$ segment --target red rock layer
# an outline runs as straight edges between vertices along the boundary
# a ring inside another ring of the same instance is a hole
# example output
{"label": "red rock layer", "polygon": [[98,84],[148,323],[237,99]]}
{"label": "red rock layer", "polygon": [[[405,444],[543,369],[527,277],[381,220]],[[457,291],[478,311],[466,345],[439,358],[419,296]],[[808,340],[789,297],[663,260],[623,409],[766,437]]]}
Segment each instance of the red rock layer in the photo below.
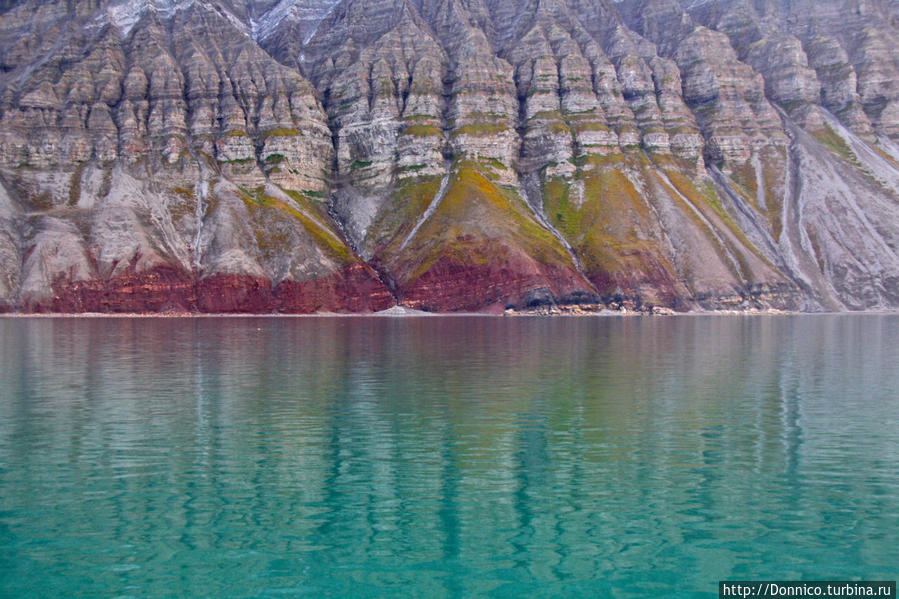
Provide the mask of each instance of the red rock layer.
{"label": "red rock layer", "polygon": [[273,287],[270,280],[238,275],[219,275],[199,280],[197,284],[197,310],[206,313],[263,313],[272,312],[302,314],[321,312],[351,313],[384,310],[396,304],[393,296],[369,267],[356,263],[326,277],[302,282],[284,281]]}
{"label": "red rock layer", "polygon": [[449,257],[442,257],[422,275],[405,287],[401,288],[399,294],[403,305],[416,309],[441,312],[464,311],[479,311],[496,305],[520,307],[554,303],[571,303],[596,301],[596,295],[590,290],[581,277],[571,270],[549,266],[541,266],[539,270],[529,269],[519,269],[507,262],[490,262],[483,264],[463,264]]}
{"label": "red rock layer", "polygon": [[618,302],[625,301],[638,305],[646,303],[674,308],[681,308],[690,303],[690,293],[684,285],[673,277],[670,271],[653,256],[648,254],[633,255],[633,261],[641,263],[641,268],[626,272],[593,271],[587,273],[590,280],[599,292],[604,302],[614,301]]}
{"label": "red rock layer", "polygon": [[396,302],[390,292],[369,267],[356,263],[326,277],[300,282],[284,281],[272,287],[271,280],[243,275],[216,275],[198,279],[189,273],[165,266],[139,273],[129,272],[110,280],[70,281],[61,278],[53,285],[54,295],[50,298],[25,302],[21,309],[26,312],[44,313],[295,313],[336,312],[341,313],[379,311],[393,306]]}

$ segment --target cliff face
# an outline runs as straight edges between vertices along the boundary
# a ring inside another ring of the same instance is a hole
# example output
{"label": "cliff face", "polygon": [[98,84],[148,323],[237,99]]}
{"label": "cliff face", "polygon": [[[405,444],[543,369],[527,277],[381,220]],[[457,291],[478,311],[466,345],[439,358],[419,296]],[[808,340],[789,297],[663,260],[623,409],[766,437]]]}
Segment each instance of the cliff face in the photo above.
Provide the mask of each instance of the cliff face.
{"label": "cliff face", "polygon": [[0,311],[64,311],[353,312],[383,309],[396,303],[440,312],[550,303],[616,303],[684,309],[734,307],[853,310],[899,307],[899,34],[899,3],[887,0],[286,0],[99,0],[75,3],[26,1],[0,3]]}

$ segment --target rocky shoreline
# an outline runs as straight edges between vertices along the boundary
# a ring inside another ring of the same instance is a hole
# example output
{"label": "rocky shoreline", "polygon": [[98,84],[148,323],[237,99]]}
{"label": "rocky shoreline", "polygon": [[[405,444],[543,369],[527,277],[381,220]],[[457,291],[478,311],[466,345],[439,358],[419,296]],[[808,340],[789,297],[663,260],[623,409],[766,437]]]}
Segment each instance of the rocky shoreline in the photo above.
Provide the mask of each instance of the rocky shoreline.
{"label": "rocky shoreline", "polygon": [[614,309],[604,306],[567,306],[546,308],[530,310],[517,310],[509,309],[504,311],[504,316],[597,317],[661,316],[712,315],[789,315],[808,314],[804,312],[769,308],[757,308],[753,307],[740,310],[732,309],[707,310],[703,309],[681,312],[677,312],[671,309],[657,306],[646,309],[629,309],[622,307]]}
{"label": "rocky shoreline", "polygon": [[[267,312],[197,312],[177,311],[155,312],[14,312],[0,312],[0,318],[43,318],[66,319],[93,318],[278,318],[385,317],[586,317],[685,316],[708,315],[734,315],[743,316],[820,314],[826,312],[808,312],[771,308],[748,307],[741,309],[697,309],[682,311],[656,306],[645,308],[612,307],[604,304],[585,304],[581,305],[546,306],[518,309],[512,308],[475,311],[436,312],[424,311],[397,305],[379,311],[359,312],[330,312],[326,311],[301,313]],[[896,314],[899,310],[843,312],[849,314]]]}

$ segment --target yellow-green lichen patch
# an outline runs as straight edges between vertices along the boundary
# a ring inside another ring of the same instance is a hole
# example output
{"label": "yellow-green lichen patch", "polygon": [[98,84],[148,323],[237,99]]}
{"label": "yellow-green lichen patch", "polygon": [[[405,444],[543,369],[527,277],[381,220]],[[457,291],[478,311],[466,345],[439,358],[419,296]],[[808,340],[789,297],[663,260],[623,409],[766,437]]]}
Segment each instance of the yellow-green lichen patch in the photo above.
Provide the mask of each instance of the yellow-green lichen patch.
{"label": "yellow-green lichen patch", "polygon": [[490,123],[471,123],[458,128],[452,132],[451,136],[456,137],[461,135],[480,136],[485,136],[497,134],[509,130],[508,126],[504,124]]}
{"label": "yellow-green lichen patch", "polygon": [[785,194],[786,172],[788,165],[787,148],[779,148],[765,154],[761,157],[762,169],[762,175],[765,206],[759,208],[766,210],[772,234],[775,240],[779,240],[782,228],[783,203]]}
{"label": "yellow-green lichen patch", "polygon": [[367,234],[366,243],[374,248],[375,254],[383,258],[388,258],[396,252],[403,239],[413,228],[418,219],[425,211],[437,193],[441,183],[441,177],[433,176],[407,180],[399,184],[387,204],[377,215]]}
{"label": "yellow-green lichen patch", "polygon": [[299,134],[298,130],[294,128],[284,127],[279,127],[270,129],[263,132],[263,138],[282,136],[295,136]]}
{"label": "yellow-green lichen patch", "polygon": [[[841,136],[832,129],[829,125],[825,124],[823,129],[811,132],[817,139],[830,150],[847,161],[854,167],[872,184],[883,189],[892,194],[892,188],[873,173],[867,166],[862,164],[858,157]],[[894,167],[897,163],[892,157],[874,144],[866,144],[868,148],[877,153],[890,163]]]}
{"label": "yellow-green lichen patch", "polygon": [[571,186],[562,178],[554,177],[545,183],[543,191],[544,197],[544,208],[557,229],[568,239],[575,239],[580,232],[582,213],[579,206],[574,206],[570,197]]}
{"label": "yellow-green lichen patch", "polygon": [[270,258],[280,252],[287,252],[290,248],[291,237],[275,221],[288,217],[301,225],[317,246],[325,251],[342,264],[349,264],[356,261],[356,257],[343,241],[318,218],[310,217],[306,211],[315,214],[314,210],[301,195],[297,197],[291,196],[298,205],[291,205],[281,199],[265,194],[263,186],[251,190],[240,187],[242,198],[249,209],[253,220],[254,232],[261,254]]}
{"label": "yellow-green lichen patch", "polygon": [[567,124],[563,121],[552,121],[548,123],[547,128],[548,131],[553,134],[564,134],[569,135],[571,134],[571,130]]}
{"label": "yellow-green lichen patch", "polygon": [[571,127],[575,132],[598,131],[609,132],[612,130],[606,125],[597,121],[583,120],[577,120],[571,122]]}
{"label": "yellow-green lichen patch", "polygon": [[492,182],[496,182],[502,178],[503,172],[509,169],[503,162],[495,158],[488,158],[481,156],[472,158],[466,155],[455,160],[452,167],[454,171],[458,171],[462,169],[469,169],[478,172]]}
{"label": "yellow-green lichen patch", "polygon": [[736,191],[741,195],[752,205],[758,209],[763,207],[757,206],[758,189],[756,171],[752,162],[747,160],[745,163],[733,166],[732,167],[731,179],[735,185]]}
{"label": "yellow-green lichen patch", "polygon": [[319,192],[309,191],[300,192],[296,190],[281,188],[291,199],[291,200],[305,212],[314,216],[323,222],[328,222],[331,217],[328,213],[328,205],[325,196]]}
{"label": "yellow-green lichen patch", "polygon": [[818,129],[811,132],[814,137],[831,151],[848,161],[856,167],[860,167],[857,157],[852,151],[841,136],[835,132],[831,126],[825,123],[822,129]]}
{"label": "yellow-green lichen patch", "polygon": [[483,174],[471,168],[460,167],[453,176],[442,202],[432,216],[420,228],[419,233],[408,245],[401,256],[400,275],[408,282],[422,275],[440,258],[449,257],[462,264],[479,265],[493,263],[502,264],[515,249],[543,264],[570,266],[570,259],[561,243],[548,231],[534,220],[521,199],[512,191],[494,184]]}
{"label": "yellow-green lichen patch", "polygon": [[356,159],[352,162],[350,166],[350,170],[358,170],[365,169],[371,166],[374,163],[371,161],[365,161]]}
{"label": "yellow-green lichen patch", "polygon": [[193,189],[188,187],[176,186],[172,188],[172,195],[169,196],[166,206],[170,214],[172,219],[176,224],[186,218],[196,215],[197,211],[197,198]]}
{"label": "yellow-green lichen patch", "polygon": [[290,246],[290,236],[288,232],[279,227],[269,225],[267,226],[256,226],[253,230],[255,241],[261,255],[265,259],[272,259],[282,254],[286,248]]}
{"label": "yellow-green lichen patch", "polygon": [[580,258],[585,272],[594,283],[600,293],[634,292],[641,282],[650,281],[663,287],[668,286],[673,279],[675,270],[663,253],[654,234],[654,220],[650,208],[623,170],[629,166],[621,155],[591,156],[580,162],[584,167],[573,182],[558,178],[552,178],[544,183],[544,209],[551,223],[564,235]]}
{"label": "yellow-green lichen patch", "polygon": [[[832,129],[829,125],[825,124],[823,129],[812,131],[812,134],[824,145],[830,150],[848,162],[860,172],[871,183],[892,193],[892,189],[876,176],[864,165],[860,162],[858,157],[841,136]],[[865,144],[870,148],[881,155],[893,165],[897,162],[882,150],[873,144]]]}
{"label": "yellow-green lichen patch", "polygon": [[[696,215],[689,206],[681,206],[682,210],[707,237],[718,250],[723,264],[729,264],[726,255],[728,250],[737,262],[740,269],[746,276],[752,271],[744,253],[746,249],[770,266],[770,263],[748,239],[723,207],[713,186],[707,181],[700,188],[678,172],[666,171],[667,178],[681,195],[686,198],[702,215],[708,221],[709,225]],[[708,228],[717,224],[725,226],[730,236],[724,236],[722,231],[713,231]],[[678,194],[673,194],[673,199],[679,202]],[[739,272],[732,273],[739,279]],[[664,186],[666,181],[659,180]]]}
{"label": "yellow-green lichen patch", "polygon": [[710,182],[707,181],[703,183],[702,190],[698,189],[696,185],[680,173],[672,170],[665,170],[665,174],[679,194],[685,197],[705,215],[705,205],[709,206],[717,217],[726,223],[733,225],[732,219],[721,204],[719,199]]}
{"label": "yellow-green lichen patch", "polygon": [[441,130],[437,127],[432,125],[416,124],[407,127],[402,131],[402,135],[407,135],[415,137],[420,137],[441,136],[442,134]]}
{"label": "yellow-green lichen patch", "polygon": [[587,154],[576,156],[572,159],[572,163],[580,169],[585,174],[617,165],[623,165],[626,160],[625,156],[619,153],[605,155],[597,154]]}

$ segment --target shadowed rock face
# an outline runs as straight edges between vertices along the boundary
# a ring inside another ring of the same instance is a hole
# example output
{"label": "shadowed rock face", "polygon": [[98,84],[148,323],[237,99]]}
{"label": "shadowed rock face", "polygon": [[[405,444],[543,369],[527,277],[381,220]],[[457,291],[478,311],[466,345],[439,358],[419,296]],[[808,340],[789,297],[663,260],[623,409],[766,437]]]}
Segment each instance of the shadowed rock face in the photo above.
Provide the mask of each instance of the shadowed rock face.
{"label": "shadowed rock face", "polygon": [[689,309],[746,308],[857,310],[899,307],[899,64],[896,4],[883,0],[530,0],[102,0],[74,2],[0,2],[0,311],[61,312],[365,312],[400,304],[438,312],[563,303],[609,303]]}

